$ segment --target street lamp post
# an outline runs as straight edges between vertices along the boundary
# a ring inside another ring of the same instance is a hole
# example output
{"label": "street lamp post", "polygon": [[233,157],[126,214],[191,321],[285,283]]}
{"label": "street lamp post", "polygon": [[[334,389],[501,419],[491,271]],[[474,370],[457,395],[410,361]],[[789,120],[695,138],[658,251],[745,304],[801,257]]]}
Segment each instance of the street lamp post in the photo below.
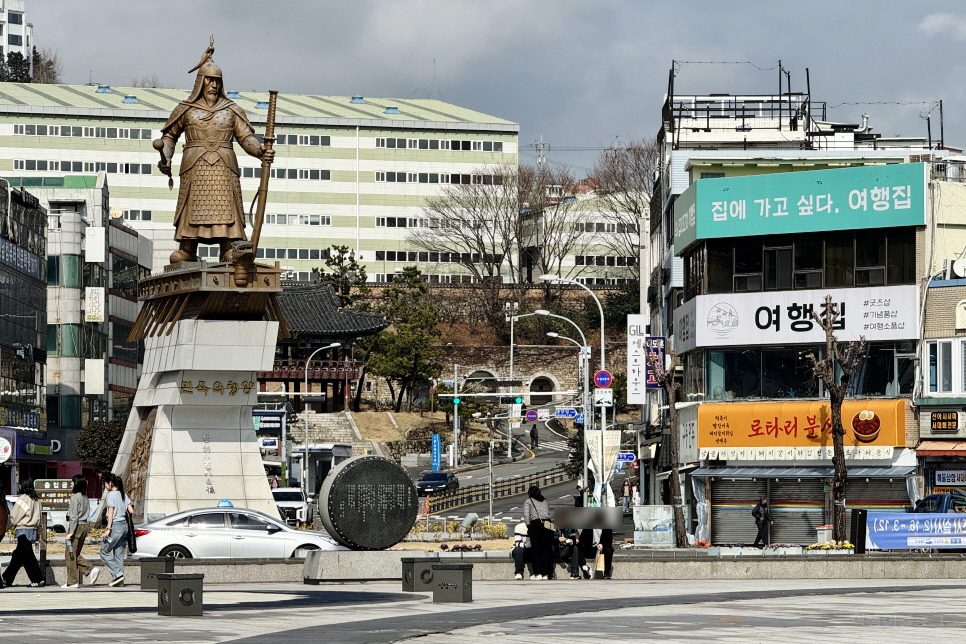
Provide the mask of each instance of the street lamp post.
{"label": "street lamp post", "polygon": [[304,448],[302,468],[302,489],[307,498],[309,497],[308,477],[309,469],[309,435],[307,405],[305,398],[309,392],[308,375],[309,377],[309,366],[311,361],[319,352],[341,346],[341,342],[334,342],[329,345],[316,349],[309,357],[306,361],[304,382],[303,399],[304,431]]}
{"label": "street lamp post", "polygon": [[[562,336],[553,332],[548,332],[546,336],[567,340],[580,347],[580,358],[579,365],[582,370],[583,394],[582,408],[584,413],[584,427],[588,429],[588,421],[592,430],[593,416],[590,398],[589,369],[590,348],[586,343],[585,338],[583,346],[572,338]],[[582,496],[586,507],[587,491],[589,478],[588,473],[588,447],[585,434],[583,445]],[[580,336],[584,338],[582,331]]]}
{"label": "street lamp post", "polygon": [[[515,332],[515,323],[517,320],[535,315],[551,315],[549,311],[543,310],[538,310],[532,313],[519,315],[512,315],[510,312],[509,303],[507,303],[507,316],[510,323],[511,331],[510,351],[509,360],[509,379],[512,383],[514,376],[514,354]],[[507,449],[507,458],[512,458],[512,424],[508,420],[507,439],[508,446]],[[510,387],[511,391],[511,395],[515,395],[514,387],[511,383]]]}
{"label": "street lamp post", "polygon": [[[553,283],[569,284],[578,286],[588,292],[597,305],[600,317],[600,370],[606,369],[605,354],[605,321],[603,308],[599,299],[592,290],[585,285],[575,280],[550,274],[544,274],[539,277],[540,280]],[[603,451],[604,429],[607,425],[606,420],[606,408],[601,405],[601,462],[603,459]],[[602,471],[598,473],[603,478]]]}

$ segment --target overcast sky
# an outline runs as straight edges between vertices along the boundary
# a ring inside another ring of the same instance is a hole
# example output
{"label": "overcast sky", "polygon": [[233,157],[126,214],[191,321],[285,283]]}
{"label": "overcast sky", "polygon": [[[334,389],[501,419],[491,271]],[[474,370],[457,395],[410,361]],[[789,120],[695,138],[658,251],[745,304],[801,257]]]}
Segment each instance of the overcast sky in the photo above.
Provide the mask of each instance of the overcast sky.
{"label": "overcast sky", "polygon": [[215,59],[224,71],[227,89],[406,98],[436,98],[520,123],[521,160],[534,161],[532,145],[541,135],[550,146],[549,162],[570,164],[578,175],[587,172],[599,151],[616,141],[655,136],[672,61],[749,61],[755,64],[682,64],[677,72],[676,93],[777,93],[777,60],[791,71],[793,91],[805,91],[805,67],[810,69],[813,100],[828,102],[832,121],[857,122],[865,111],[876,133],[926,136],[925,115],[932,110],[934,136],[938,138],[938,99],[944,100],[946,143],[966,146],[966,127],[962,120],[966,66],[959,54],[966,40],[966,3],[933,4],[902,0],[710,3],[697,1],[457,0],[344,0],[27,0],[27,20],[34,25],[36,44],[59,52],[67,84],[95,82],[126,86],[135,78],[155,73],[165,87],[190,88],[194,76],[186,72],[197,63],[212,33],[216,39]]}

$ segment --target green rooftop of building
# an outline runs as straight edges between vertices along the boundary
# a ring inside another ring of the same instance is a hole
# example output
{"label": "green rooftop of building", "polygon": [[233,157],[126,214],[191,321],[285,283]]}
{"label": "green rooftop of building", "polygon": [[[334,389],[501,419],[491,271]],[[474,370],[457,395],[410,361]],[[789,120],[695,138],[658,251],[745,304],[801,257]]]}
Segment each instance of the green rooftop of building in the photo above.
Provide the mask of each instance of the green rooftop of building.
{"label": "green rooftop of building", "polygon": [[[434,99],[412,99],[283,94],[279,93],[277,105],[277,121],[283,123],[320,123],[395,127],[427,123],[448,124],[449,128],[484,126],[497,131],[516,132],[519,125],[507,120]],[[188,97],[190,89],[113,87],[105,85],[28,84],[0,82],[0,113],[6,113],[92,116],[118,118],[165,118],[178,103]],[[264,121],[268,105],[269,93],[236,91],[226,88],[229,98],[245,110],[255,122]]]}

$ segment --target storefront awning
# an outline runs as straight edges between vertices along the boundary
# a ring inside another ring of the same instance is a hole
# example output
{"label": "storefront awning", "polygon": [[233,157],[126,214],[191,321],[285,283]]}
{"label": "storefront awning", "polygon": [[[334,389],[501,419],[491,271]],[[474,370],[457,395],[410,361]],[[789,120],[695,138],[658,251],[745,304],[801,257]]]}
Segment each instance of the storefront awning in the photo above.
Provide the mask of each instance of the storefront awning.
{"label": "storefront awning", "polygon": [[[831,478],[834,474],[834,468],[830,467],[729,467],[717,468],[701,467],[691,473],[691,476],[706,477],[755,478]],[[848,477],[885,478],[903,477],[915,471],[916,466],[868,467],[853,467],[848,469]]]}
{"label": "storefront awning", "polygon": [[923,442],[915,449],[918,456],[957,456],[966,457],[966,442],[946,441],[932,441],[928,440]]}

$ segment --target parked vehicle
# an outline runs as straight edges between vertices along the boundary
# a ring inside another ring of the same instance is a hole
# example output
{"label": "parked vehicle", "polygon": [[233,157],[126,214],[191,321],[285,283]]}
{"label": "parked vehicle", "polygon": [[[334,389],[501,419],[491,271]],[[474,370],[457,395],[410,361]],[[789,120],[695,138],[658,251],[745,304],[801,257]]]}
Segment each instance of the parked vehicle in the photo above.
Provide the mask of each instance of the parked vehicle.
{"label": "parked vehicle", "polygon": [[290,525],[294,525],[298,523],[313,524],[313,512],[303,490],[297,486],[272,489],[273,496],[282,518]]}
{"label": "parked vehicle", "polygon": [[196,509],[171,515],[157,521],[136,526],[137,552],[132,557],[217,558],[277,558],[296,557],[308,550],[348,550],[324,532],[295,529],[261,512],[242,508],[218,507]]}
{"label": "parked vehicle", "polygon": [[439,494],[459,490],[459,481],[457,477],[450,472],[427,472],[416,485],[418,495],[423,496],[429,494]]}
{"label": "parked vehicle", "polygon": [[[58,533],[66,533],[68,525],[67,512],[63,510],[58,511],[50,511],[46,512],[48,529],[52,530]],[[6,502],[9,510],[12,511],[14,505],[18,499],[18,495],[6,495]]]}
{"label": "parked vehicle", "polygon": [[951,493],[944,493],[928,495],[919,501],[916,505],[913,511],[917,513],[966,513],[966,492],[960,490],[956,490]]}

